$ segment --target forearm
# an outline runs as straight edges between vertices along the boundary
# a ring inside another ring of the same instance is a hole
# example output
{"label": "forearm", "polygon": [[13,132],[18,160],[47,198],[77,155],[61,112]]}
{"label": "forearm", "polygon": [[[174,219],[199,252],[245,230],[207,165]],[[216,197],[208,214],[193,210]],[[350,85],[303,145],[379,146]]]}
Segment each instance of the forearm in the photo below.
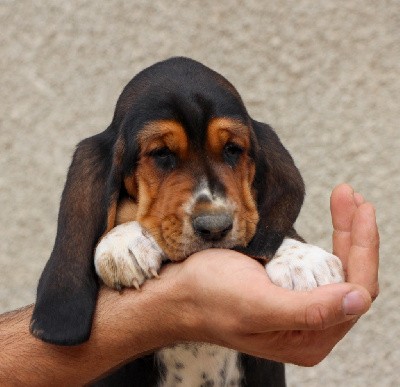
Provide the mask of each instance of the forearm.
{"label": "forearm", "polygon": [[28,329],[32,310],[32,306],[0,316],[0,342],[2,342],[0,372],[0,385],[82,385],[122,363],[139,356],[156,348],[173,343],[175,333],[174,318],[168,319],[172,312],[161,310],[167,294],[170,300],[173,294],[168,287],[168,281],[151,281],[146,291],[134,292],[127,290],[122,295],[117,292],[106,289],[102,289],[100,293],[91,336],[88,342],[74,347],[65,347],[48,344],[37,339],[30,334]]}

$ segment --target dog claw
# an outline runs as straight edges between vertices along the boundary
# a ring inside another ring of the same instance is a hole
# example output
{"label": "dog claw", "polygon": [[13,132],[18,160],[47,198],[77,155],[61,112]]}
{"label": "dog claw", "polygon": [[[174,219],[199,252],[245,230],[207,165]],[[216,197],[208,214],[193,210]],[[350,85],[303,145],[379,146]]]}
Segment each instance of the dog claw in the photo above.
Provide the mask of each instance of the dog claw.
{"label": "dog claw", "polygon": [[138,281],[136,280],[133,281],[133,286],[134,286],[136,290],[140,290],[140,285]]}
{"label": "dog claw", "polygon": [[115,284],[114,282],[114,289],[115,289],[119,292],[123,291],[122,290],[122,287],[120,283],[116,282]]}
{"label": "dog claw", "polygon": [[150,272],[153,276],[154,277],[158,279],[161,277],[159,275],[155,269],[150,269]]}

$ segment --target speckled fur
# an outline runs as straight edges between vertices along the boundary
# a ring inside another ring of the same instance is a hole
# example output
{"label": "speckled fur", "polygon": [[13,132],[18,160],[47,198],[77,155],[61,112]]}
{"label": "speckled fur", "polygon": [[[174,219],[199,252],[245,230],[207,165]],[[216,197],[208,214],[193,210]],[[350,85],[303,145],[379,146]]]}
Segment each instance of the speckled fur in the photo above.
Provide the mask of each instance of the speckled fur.
{"label": "speckled fur", "polygon": [[159,387],[172,387],[176,386],[189,387],[199,386],[204,387],[216,387],[237,386],[241,386],[242,374],[239,365],[239,356],[238,352],[215,345],[200,343],[185,343],[162,349],[156,355],[165,370],[165,374],[160,382]]}

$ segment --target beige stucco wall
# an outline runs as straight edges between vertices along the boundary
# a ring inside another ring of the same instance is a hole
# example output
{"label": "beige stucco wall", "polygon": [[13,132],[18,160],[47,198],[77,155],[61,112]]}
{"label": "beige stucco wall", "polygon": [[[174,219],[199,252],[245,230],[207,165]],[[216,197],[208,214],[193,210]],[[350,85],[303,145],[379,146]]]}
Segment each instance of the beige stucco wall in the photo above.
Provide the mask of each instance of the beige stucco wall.
{"label": "beige stucco wall", "polygon": [[311,242],[330,249],[329,195],[333,186],[346,180],[376,204],[382,240],[381,295],[371,310],[323,363],[311,369],[289,367],[289,386],[398,386],[400,326],[398,243],[400,231],[400,132],[399,125],[400,77],[400,4],[398,0],[326,0],[268,1],[256,0],[146,1],[22,1],[0,0],[0,312],[33,302],[37,280],[51,249],[55,233],[59,198],[74,145],[81,139],[104,129],[110,121],[116,99],[125,83],[140,69],[161,59],[177,55],[191,56],[225,75],[240,91],[253,118],[270,123],[278,132],[295,159],[305,178],[308,195],[296,228]]}

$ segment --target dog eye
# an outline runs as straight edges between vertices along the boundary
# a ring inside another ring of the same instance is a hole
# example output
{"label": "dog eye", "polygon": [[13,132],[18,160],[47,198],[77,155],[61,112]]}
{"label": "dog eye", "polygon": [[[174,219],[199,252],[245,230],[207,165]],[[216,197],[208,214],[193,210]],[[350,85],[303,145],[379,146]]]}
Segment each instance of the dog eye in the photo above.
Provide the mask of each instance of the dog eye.
{"label": "dog eye", "polygon": [[223,155],[225,162],[232,166],[235,166],[239,159],[241,155],[244,151],[243,148],[236,144],[231,142],[228,142],[225,146],[223,150]]}
{"label": "dog eye", "polygon": [[150,152],[149,154],[155,161],[158,167],[164,170],[170,170],[176,167],[177,162],[177,158],[175,154],[167,147],[161,147],[163,148],[156,149]]}

